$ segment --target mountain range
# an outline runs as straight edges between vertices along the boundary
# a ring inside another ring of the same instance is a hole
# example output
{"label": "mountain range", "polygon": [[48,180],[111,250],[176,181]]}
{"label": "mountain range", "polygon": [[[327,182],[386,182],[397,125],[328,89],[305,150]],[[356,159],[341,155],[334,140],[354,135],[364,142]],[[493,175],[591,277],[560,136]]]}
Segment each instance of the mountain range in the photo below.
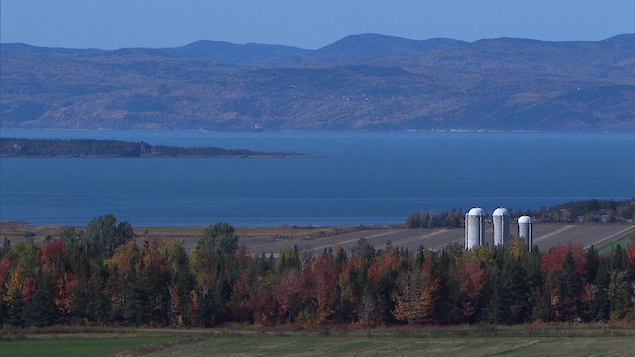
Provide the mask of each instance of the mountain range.
{"label": "mountain range", "polygon": [[6,43],[0,44],[0,128],[116,129],[246,129],[258,126],[268,130],[448,130],[527,131],[635,131],[635,34],[620,35],[601,41],[555,42],[510,38],[487,39],[471,42],[439,38],[420,41],[375,34],[351,35],[315,51],[288,46],[247,43],[242,45],[216,41],[200,41],[174,48],[130,48],[114,50],[52,48]]}

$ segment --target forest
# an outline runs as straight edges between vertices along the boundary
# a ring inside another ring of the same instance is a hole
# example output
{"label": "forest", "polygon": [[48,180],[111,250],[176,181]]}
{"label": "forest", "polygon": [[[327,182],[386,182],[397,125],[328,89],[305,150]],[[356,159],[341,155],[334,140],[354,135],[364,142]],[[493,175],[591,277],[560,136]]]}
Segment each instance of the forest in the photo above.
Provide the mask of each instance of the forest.
{"label": "forest", "polygon": [[240,243],[230,223],[215,223],[206,228],[191,251],[187,252],[180,240],[148,238],[138,242],[132,226],[109,214],[92,219],[84,229],[65,228],[39,245],[31,240],[12,244],[6,238],[0,250],[0,324],[7,326],[44,326],[56,324],[114,326],[179,327],[210,327],[234,324],[265,326],[283,325],[316,326],[333,324],[369,327],[394,325],[513,324],[536,322],[635,321],[635,233],[625,248],[618,246],[603,256],[593,247],[585,251],[581,245],[574,242],[541,253],[535,245],[530,252],[522,240],[511,239],[502,246],[466,250],[454,242],[441,251],[401,249],[387,242],[384,248],[376,249],[362,238],[349,253],[336,245],[315,255],[293,248],[269,254],[252,255]]}

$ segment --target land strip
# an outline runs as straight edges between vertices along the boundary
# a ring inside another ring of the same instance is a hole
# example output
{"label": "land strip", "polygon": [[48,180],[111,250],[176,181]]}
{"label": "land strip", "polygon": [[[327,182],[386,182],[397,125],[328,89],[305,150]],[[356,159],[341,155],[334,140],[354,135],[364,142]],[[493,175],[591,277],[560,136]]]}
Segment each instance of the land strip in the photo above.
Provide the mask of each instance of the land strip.
{"label": "land strip", "polygon": [[280,327],[231,327],[208,329],[111,329],[107,332],[79,333],[57,333],[58,327],[45,328],[37,333],[30,331],[21,340],[4,342],[0,346],[4,356],[27,356],[36,353],[48,356],[73,356],[79,353],[96,357],[105,355],[130,356],[142,355],[159,357],[172,356],[241,356],[250,355],[273,356],[326,356],[349,355],[378,356],[471,356],[480,355],[525,356],[541,355],[558,356],[581,355],[611,355],[630,356],[635,349],[635,330],[632,325],[603,323],[590,324],[529,324],[509,326],[483,325],[444,326],[407,326],[364,329],[352,326]]}
{"label": "land strip", "polygon": [[[462,243],[464,238],[464,228],[449,229],[445,228],[429,229],[408,229],[397,226],[376,225],[372,226],[330,226],[326,227],[281,225],[274,227],[235,227],[240,246],[244,246],[254,254],[276,254],[285,249],[296,247],[301,250],[318,254],[330,247],[336,248],[341,247],[348,251],[355,247],[359,239],[364,239],[377,249],[382,249],[389,243],[396,247],[416,251],[421,246],[428,249],[439,250],[454,242]],[[593,245],[597,248],[601,248],[630,235],[635,229],[633,223],[593,224],[560,224],[536,223],[534,229],[535,243],[542,252],[558,244],[566,244],[571,241],[577,241],[585,248]],[[13,243],[32,239],[37,243],[43,242],[47,236],[54,238],[66,227],[61,225],[45,226],[36,226],[21,222],[0,222],[0,239],[7,238]],[[151,238],[181,239],[185,248],[188,252],[201,236],[206,227],[202,226],[188,226],[184,227],[133,227],[139,243]],[[516,232],[516,225],[512,223],[511,232]],[[486,237],[491,237],[491,229],[486,231]],[[73,227],[81,231],[84,227]]]}

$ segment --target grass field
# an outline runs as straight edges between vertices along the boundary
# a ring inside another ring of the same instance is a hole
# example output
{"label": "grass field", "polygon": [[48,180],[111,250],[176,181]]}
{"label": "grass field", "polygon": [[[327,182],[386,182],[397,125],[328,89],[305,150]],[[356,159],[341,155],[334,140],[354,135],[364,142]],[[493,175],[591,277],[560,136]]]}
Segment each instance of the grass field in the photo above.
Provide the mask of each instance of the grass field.
{"label": "grass field", "polygon": [[155,352],[147,356],[165,357],[170,356],[339,356],[451,356],[486,356],[490,355],[503,356],[629,356],[635,354],[635,343],[632,338],[476,338],[465,339],[427,338],[420,339],[402,338],[349,338],[327,337],[321,338],[260,337],[256,338],[215,338],[192,344]]}
{"label": "grass field", "polygon": [[627,325],[622,326],[603,324],[580,324],[574,325],[550,324],[545,325],[425,327],[405,328],[397,327],[362,330],[358,329],[325,329],[291,330],[253,328],[244,330],[220,329],[188,330],[129,330],[118,333],[83,333],[69,334],[43,333],[28,335],[26,340],[0,342],[0,357],[15,356],[146,356],[157,357],[182,356],[415,356],[531,356],[635,356],[635,327]]}
{"label": "grass field", "polygon": [[598,250],[599,255],[600,254],[606,254],[610,252],[619,244],[623,250],[629,244],[631,244],[631,236],[635,231],[635,229],[634,229],[626,233],[624,237],[612,243],[605,246]]}
{"label": "grass field", "polygon": [[152,347],[160,348],[162,346],[170,346],[169,342],[173,342],[184,339],[184,336],[173,335],[160,335],[126,336],[114,337],[90,336],[66,336],[60,337],[55,335],[44,338],[39,338],[17,341],[0,342],[0,356],[4,357],[23,356],[53,357],[55,356],[78,357],[91,356],[89,357],[108,356],[127,351],[133,352],[138,349],[152,350]]}

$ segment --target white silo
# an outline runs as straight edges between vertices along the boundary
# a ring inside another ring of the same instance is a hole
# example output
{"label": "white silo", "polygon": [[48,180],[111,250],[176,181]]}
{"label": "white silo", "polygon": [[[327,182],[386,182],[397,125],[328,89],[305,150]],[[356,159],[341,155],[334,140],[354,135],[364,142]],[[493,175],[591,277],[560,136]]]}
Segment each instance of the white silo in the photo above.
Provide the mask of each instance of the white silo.
{"label": "white silo", "polygon": [[492,215],[493,225],[494,245],[502,245],[509,239],[510,235],[510,222],[509,213],[506,208],[499,207],[494,211]]}
{"label": "white silo", "polygon": [[465,249],[470,249],[476,246],[480,246],[484,244],[485,226],[485,218],[486,214],[484,210],[478,207],[476,207],[471,209],[466,215],[465,220]]}
{"label": "white silo", "polygon": [[528,247],[529,251],[531,251],[533,243],[533,234],[532,221],[531,217],[527,216],[522,216],[518,218],[518,237],[524,239]]}

